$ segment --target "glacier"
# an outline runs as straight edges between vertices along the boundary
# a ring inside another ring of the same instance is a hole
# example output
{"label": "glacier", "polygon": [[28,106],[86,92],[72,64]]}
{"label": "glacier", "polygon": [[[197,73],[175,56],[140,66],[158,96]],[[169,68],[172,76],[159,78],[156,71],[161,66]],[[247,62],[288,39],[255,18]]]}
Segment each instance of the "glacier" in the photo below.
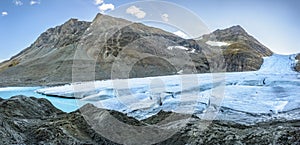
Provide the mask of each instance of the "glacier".
{"label": "glacier", "polygon": [[[140,120],[144,119],[156,114],[161,110],[195,115],[201,118],[208,119],[216,119],[236,121],[236,122],[250,124],[276,118],[287,119],[300,119],[300,74],[292,69],[296,62],[295,55],[283,55],[275,54],[264,58],[264,62],[259,71],[245,72],[216,73],[179,75],[139,78],[86,82],[78,82],[61,86],[42,88],[31,88],[32,96],[46,97],[56,106],[64,111],[71,111],[77,109],[85,104],[90,103],[100,108],[110,109],[125,113]],[[0,96],[3,96],[4,89],[0,89]],[[210,112],[214,117],[207,118]],[[6,87],[6,92],[10,89]]]}

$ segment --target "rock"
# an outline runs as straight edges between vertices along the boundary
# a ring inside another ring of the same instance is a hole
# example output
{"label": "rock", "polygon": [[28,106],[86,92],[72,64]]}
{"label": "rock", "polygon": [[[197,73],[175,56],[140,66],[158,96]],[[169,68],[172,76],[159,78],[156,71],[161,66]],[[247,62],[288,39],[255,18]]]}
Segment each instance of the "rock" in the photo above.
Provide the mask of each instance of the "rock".
{"label": "rock", "polygon": [[239,43],[236,43],[229,45],[223,52],[226,64],[226,68],[227,72],[236,72],[249,71],[253,71],[258,70],[261,66],[263,62],[263,58],[249,46],[247,44]]}
{"label": "rock", "polygon": [[295,59],[299,62],[296,63],[295,69],[296,71],[300,72],[300,54],[298,54]]}
{"label": "rock", "polygon": [[11,98],[0,102],[0,120],[1,124],[0,131],[0,140],[1,144],[116,144],[102,137],[93,130],[86,122],[82,116],[79,111],[77,111],[67,114],[55,108],[48,100],[44,99],[39,99],[32,97],[16,96]]}
{"label": "rock", "polygon": [[169,112],[161,111],[156,114],[146,119],[142,120],[144,122],[148,124],[154,125],[155,124],[166,124],[176,120],[180,120],[187,119],[193,117],[190,115],[180,114],[172,112]]}
{"label": "rock", "polygon": [[216,47],[223,50],[224,64],[224,69],[225,67],[227,72],[234,72],[253,71],[258,70],[261,66],[263,62],[263,57],[272,56],[273,52],[258,41],[253,37],[246,32],[241,26],[237,25],[223,30],[219,30],[219,29],[210,34],[204,35],[200,41],[206,42],[208,41],[212,41],[223,42],[228,44],[230,45],[222,46],[219,47],[217,46],[212,47],[214,48]]}
{"label": "rock", "polygon": [[[161,111],[157,114],[147,119],[140,121],[119,112],[97,108],[90,104],[85,105],[79,110],[69,113],[65,113],[55,108],[50,102],[45,99],[39,99],[31,97],[20,96],[16,96],[9,99],[0,101],[0,142],[3,144],[118,144],[105,138],[90,125],[88,117],[95,117],[102,122],[109,121],[111,116],[126,124],[136,126],[143,126],[154,125],[166,127],[177,127],[173,123],[183,119],[190,119],[184,126],[179,126],[178,131],[172,136],[163,141],[155,144],[244,144],[300,144],[300,120],[273,120],[266,122],[257,123],[253,125],[245,125],[234,122],[221,120],[217,120],[210,122],[205,121],[189,115]],[[139,142],[125,138],[133,144],[139,144]],[[204,129],[203,124],[211,123]],[[128,134],[128,130],[122,133]],[[105,126],[109,128],[114,126]],[[100,130],[104,132],[109,130]],[[119,131],[123,129],[119,127],[121,129],[115,131]],[[108,124],[101,124],[104,126]],[[148,133],[143,136],[146,137]]]}
{"label": "rock", "polygon": [[[197,121],[192,123],[194,125],[183,128],[184,132],[177,133],[172,137],[161,143],[162,144],[207,144],[300,144],[300,132],[299,124],[300,120],[289,121],[283,122],[278,122],[274,121],[248,126],[242,125],[237,123],[225,121],[213,121],[208,128],[203,131],[200,131],[201,125],[201,121]],[[287,137],[290,136],[290,138]]]}

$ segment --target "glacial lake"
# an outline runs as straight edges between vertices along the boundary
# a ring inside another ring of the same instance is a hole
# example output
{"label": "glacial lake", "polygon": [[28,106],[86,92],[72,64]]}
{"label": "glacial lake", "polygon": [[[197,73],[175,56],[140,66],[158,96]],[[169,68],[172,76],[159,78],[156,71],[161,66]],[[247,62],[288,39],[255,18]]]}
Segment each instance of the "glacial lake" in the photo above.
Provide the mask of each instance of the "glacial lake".
{"label": "glacial lake", "polygon": [[6,88],[0,88],[0,97],[4,99],[8,99],[12,97],[12,96],[23,95],[28,97],[45,98],[51,102],[55,107],[65,112],[71,112],[76,110],[80,107],[77,103],[77,100],[75,99],[68,99],[53,97],[48,96],[39,94],[35,92],[37,90],[43,88],[41,87],[8,87]]}

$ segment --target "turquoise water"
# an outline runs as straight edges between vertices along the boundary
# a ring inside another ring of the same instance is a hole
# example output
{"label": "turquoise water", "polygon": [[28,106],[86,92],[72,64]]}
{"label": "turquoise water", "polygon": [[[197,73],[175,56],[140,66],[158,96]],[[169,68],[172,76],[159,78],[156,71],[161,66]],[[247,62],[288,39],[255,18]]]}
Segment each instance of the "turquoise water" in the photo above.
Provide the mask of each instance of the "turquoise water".
{"label": "turquoise water", "polygon": [[4,99],[8,99],[13,96],[20,95],[22,95],[30,97],[30,96],[38,98],[45,98],[51,102],[55,107],[65,112],[71,112],[77,110],[81,105],[78,104],[76,99],[67,99],[61,98],[51,97],[44,95],[39,94],[34,91],[41,88],[42,87],[8,87],[6,88],[0,88],[0,97]]}

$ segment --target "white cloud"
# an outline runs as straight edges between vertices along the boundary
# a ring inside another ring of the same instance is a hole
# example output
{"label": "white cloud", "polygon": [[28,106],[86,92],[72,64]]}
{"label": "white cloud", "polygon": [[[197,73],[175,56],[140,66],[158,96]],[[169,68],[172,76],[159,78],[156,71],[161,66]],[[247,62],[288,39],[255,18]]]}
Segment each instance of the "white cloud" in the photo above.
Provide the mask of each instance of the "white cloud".
{"label": "white cloud", "polygon": [[30,5],[33,5],[40,4],[40,1],[31,0],[30,3]]}
{"label": "white cloud", "polygon": [[130,14],[138,18],[139,19],[141,19],[145,17],[146,15],[146,13],[139,8],[135,6],[132,6],[126,9],[126,13]]}
{"label": "white cloud", "polygon": [[162,14],[161,17],[163,21],[168,22],[169,20],[169,15],[165,13],[166,14]]}
{"label": "white cloud", "polygon": [[14,3],[15,5],[19,6],[23,5],[23,2],[20,0],[15,0]]}
{"label": "white cloud", "polygon": [[178,31],[172,33],[180,37],[187,39],[189,37],[183,32],[178,30]]}
{"label": "white cloud", "polygon": [[1,13],[3,17],[4,16],[7,16],[8,14],[9,13],[5,11]]}
{"label": "white cloud", "polygon": [[105,0],[95,0],[95,5],[99,5],[105,2],[103,1]]}
{"label": "white cloud", "polygon": [[97,8],[103,13],[108,10],[114,10],[115,8],[113,4],[107,4],[103,3],[102,5]]}

